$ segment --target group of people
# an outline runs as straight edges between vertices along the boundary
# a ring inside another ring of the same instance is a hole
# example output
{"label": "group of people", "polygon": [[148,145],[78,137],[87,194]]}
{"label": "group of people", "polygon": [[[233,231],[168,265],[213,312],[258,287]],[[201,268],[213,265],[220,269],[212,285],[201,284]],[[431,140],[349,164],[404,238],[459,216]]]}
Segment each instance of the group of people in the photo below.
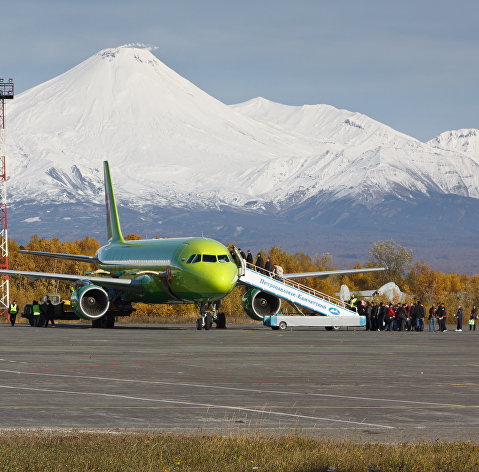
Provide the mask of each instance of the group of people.
{"label": "group of people", "polygon": [[[359,300],[353,295],[349,301],[350,307],[359,314],[366,317],[366,330],[375,331],[424,331],[426,315],[426,309],[420,300],[415,303],[410,305],[406,303],[387,304]],[[440,331],[447,331],[447,311],[444,303],[438,303],[437,306],[433,304],[428,311],[429,331],[432,332],[436,331],[436,322]],[[455,316],[457,323],[456,331],[462,332],[464,312],[462,305],[459,305]],[[473,305],[469,318],[469,330],[475,330],[478,313],[476,305]]]}
{"label": "group of people", "polygon": [[[35,327],[39,327],[41,326],[48,327],[48,323],[50,322],[51,326],[55,328],[54,314],[55,310],[53,305],[48,297],[45,298],[44,303],[40,304],[37,300],[34,300],[31,305],[31,325]],[[14,326],[16,321],[16,317],[18,313],[18,306],[15,300],[10,303],[8,310],[8,318],[12,326]]]}
{"label": "group of people", "polygon": [[282,279],[284,273],[283,268],[279,265],[272,263],[270,257],[266,257],[265,261],[260,253],[257,254],[255,263],[253,260],[253,255],[249,249],[245,255],[244,251],[240,249],[242,248],[237,248],[242,258],[248,263],[255,266],[255,270],[265,274],[276,278],[280,280]]}

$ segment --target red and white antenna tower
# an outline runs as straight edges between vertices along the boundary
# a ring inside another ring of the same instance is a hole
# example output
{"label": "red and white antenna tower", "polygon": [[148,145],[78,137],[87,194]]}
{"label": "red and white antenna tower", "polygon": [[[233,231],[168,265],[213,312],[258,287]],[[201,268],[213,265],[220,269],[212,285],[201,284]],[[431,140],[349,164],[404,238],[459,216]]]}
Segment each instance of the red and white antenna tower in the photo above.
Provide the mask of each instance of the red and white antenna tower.
{"label": "red and white antenna tower", "polygon": [[[8,246],[7,223],[7,205],[6,182],[5,125],[6,118],[5,109],[5,99],[14,99],[14,86],[13,79],[8,79],[8,83],[0,78],[0,90],[1,112],[0,131],[1,135],[0,176],[0,269],[8,269]],[[0,313],[2,314],[8,309],[9,303],[9,283],[8,276],[1,276],[0,281]]]}

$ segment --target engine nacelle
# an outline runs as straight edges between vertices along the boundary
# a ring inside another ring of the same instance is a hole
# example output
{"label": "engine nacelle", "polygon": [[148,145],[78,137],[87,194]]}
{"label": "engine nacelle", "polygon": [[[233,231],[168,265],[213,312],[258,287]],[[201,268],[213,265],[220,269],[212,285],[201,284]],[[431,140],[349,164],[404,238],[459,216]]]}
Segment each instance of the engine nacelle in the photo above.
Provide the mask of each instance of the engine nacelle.
{"label": "engine nacelle", "polygon": [[258,321],[262,321],[265,315],[275,315],[280,311],[281,305],[281,299],[276,296],[260,290],[260,289],[253,288],[245,293],[242,298],[243,308],[247,315],[254,320]]}
{"label": "engine nacelle", "polygon": [[79,318],[90,320],[94,320],[102,317],[107,311],[109,307],[109,298],[107,292],[101,287],[90,284],[91,285],[86,285],[74,291],[71,297],[71,305],[74,312]]}

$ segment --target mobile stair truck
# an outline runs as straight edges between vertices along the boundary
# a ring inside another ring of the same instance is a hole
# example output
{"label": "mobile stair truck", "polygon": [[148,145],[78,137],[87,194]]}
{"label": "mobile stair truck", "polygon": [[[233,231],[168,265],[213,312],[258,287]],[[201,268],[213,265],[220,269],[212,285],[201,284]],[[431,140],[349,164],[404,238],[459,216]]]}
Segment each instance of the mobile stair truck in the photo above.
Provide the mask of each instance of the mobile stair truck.
{"label": "mobile stair truck", "polygon": [[[243,306],[248,316],[275,330],[284,330],[289,327],[323,327],[327,330],[337,330],[343,327],[362,327],[366,325],[366,316],[360,316],[351,310],[348,304],[340,300],[289,279],[279,279],[258,270],[248,263],[239,281],[251,287],[243,297]],[[281,300],[287,301],[295,310],[297,314],[288,315],[279,313],[281,309]]]}

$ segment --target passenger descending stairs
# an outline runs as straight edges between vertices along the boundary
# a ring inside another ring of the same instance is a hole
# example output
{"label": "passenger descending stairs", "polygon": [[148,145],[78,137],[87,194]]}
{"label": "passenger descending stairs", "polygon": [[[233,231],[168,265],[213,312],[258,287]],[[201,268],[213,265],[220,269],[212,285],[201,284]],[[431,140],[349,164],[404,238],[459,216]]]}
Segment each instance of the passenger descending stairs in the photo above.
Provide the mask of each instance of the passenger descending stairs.
{"label": "passenger descending stairs", "polygon": [[342,317],[343,316],[354,316],[360,318],[356,312],[349,309],[349,305],[340,300],[289,279],[281,279],[274,278],[272,273],[261,271],[255,266],[248,263],[244,263],[243,270],[240,272],[239,281],[247,285],[260,289],[260,290],[277,296],[290,302],[295,305],[298,305],[321,315]]}

